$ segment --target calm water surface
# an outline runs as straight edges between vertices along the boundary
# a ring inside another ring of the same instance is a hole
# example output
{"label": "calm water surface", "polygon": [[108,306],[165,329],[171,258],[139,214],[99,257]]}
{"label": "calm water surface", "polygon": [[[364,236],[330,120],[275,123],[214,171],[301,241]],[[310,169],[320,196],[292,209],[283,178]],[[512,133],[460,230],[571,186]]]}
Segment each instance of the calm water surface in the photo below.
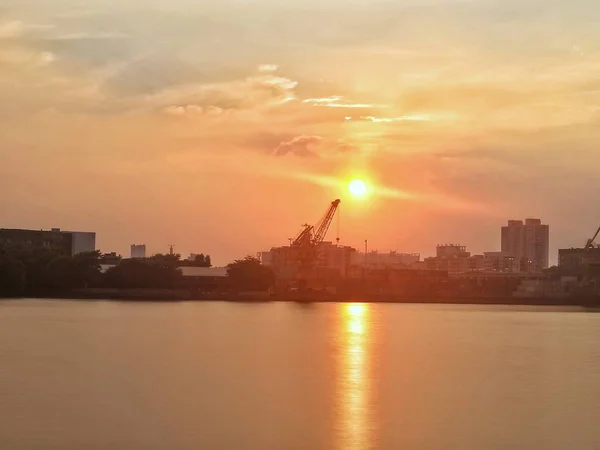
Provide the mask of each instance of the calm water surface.
{"label": "calm water surface", "polygon": [[88,449],[215,449],[250,450],[325,449],[329,450],[398,449],[600,449],[600,314],[564,310],[401,305],[333,304],[329,305],[201,303],[140,303],[41,301],[0,301],[0,449]]}

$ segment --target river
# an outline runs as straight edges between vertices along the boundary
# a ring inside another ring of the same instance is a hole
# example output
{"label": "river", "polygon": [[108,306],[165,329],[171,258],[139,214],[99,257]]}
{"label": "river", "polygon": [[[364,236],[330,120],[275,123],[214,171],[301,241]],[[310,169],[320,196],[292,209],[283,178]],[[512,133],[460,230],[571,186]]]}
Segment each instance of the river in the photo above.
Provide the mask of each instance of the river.
{"label": "river", "polygon": [[141,303],[132,302],[15,300],[0,302],[0,448],[10,450],[64,449],[191,450],[300,450],[545,449],[600,449],[600,314],[564,309],[384,304],[303,304],[285,303],[244,304],[217,302]]}

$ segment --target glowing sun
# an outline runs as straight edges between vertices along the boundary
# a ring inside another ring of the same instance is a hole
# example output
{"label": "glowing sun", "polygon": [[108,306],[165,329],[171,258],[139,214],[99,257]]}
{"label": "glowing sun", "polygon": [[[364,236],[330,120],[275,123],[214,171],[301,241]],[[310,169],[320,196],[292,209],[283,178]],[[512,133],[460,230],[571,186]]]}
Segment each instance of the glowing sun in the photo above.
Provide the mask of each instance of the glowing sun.
{"label": "glowing sun", "polygon": [[348,190],[353,197],[358,197],[358,198],[366,196],[368,189],[366,184],[363,180],[359,179],[353,179],[348,185]]}

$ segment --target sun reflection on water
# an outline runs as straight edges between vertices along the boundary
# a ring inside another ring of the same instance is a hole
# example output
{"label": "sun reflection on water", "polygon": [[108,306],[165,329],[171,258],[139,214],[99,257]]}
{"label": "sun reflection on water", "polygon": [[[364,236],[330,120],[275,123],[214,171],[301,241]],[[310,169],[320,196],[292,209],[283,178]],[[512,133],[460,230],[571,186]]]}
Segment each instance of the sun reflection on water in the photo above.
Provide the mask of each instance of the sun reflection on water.
{"label": "sun reflection on water", "polygon": [[364,304],[340,304],[338,335],[339,343],[338,368],[336,377],[338,418],[337,423],[337,443],[336,448],[340,450],[363,450],[371,447],[369,401],[371,386],[368,372],[369,316],[369,306]]}

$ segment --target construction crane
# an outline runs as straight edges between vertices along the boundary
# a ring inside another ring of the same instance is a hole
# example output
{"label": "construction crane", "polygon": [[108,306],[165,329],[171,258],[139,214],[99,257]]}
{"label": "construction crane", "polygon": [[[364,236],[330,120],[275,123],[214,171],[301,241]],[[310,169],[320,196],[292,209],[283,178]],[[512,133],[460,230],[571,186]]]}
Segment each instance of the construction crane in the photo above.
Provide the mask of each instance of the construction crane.
{"label": "construction crane", "polygon": [[291,252],[290,256],[292,260],[299,264],[297,276],[301,279],[305,279],[309,277],[316,263],[318,252],[318,247],[323,241],[332,222],[341,201],[338,199],[332,202],[324,215],[316,225],[304,224],[301,232],[291,242],[290,248]]}
{"label": "construction crane", "polygon": [[330,226],[341,201],[342,200],[337,199],[332,202],[325,214],[318,223],[314,226],[306,224],[303,225],[303,229],[291,243],[292,246],[315,246],[324,241],[324,239]]}
{"label": "construction crane", "polygon": [[319,245],[323,242],[335,216],[341,201],[336,198],[330,205],[321,219],[314,225],[304,224],[302,229],[296,237],[289,239],[290,243],[289,247],[282,248],[284,255],[283,259],[290,270],[286,272],[295,286],[299,289],[304,289],[310,282],[315,280],[318,257],[319,257]]}
{"label": "construction crane", "polygon": [[589,250],[598,246],[595,242],[595,240],[598,236],[600,233],[600,227],[599,227],[592,238],[587,240],[586,244],[584,248],[585,250]]}

